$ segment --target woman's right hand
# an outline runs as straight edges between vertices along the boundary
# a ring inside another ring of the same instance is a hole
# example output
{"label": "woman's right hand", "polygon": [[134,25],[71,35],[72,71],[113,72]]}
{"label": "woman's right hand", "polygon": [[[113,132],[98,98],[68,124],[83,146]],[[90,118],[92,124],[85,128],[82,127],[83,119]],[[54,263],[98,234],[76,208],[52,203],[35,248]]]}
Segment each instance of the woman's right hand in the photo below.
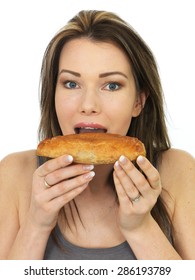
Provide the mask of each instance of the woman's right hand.
{"label": "woman's right hand", "polygon": [[55,159],[51,159],[39,167],[35,172],[33,176],[32,189],[31,202],[29,211],[28,216],[29,221],[34,225],[49,232],[53,229],[57,222],[59,210],[66,204],[73,199],[85,189],[88,185],[89,181],[91,181],[95,174],[92,170],[95,167],[92,165],[84,165],[80,164],[70,165],[73,161],[73,157],[69,155],[65,155]]}

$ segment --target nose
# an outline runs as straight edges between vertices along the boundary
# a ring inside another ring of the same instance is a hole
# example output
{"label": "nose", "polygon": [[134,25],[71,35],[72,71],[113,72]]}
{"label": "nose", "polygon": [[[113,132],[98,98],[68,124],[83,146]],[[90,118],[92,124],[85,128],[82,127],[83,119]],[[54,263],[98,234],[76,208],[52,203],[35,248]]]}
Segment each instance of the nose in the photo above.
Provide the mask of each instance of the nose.
{"label": "nose", "polygon": [[80,113],[87,115],[94,114],[98,114],[100,111],[100,104],[99,99],[96,92],[93,90],[88,90],[83,93],[80,104]]}

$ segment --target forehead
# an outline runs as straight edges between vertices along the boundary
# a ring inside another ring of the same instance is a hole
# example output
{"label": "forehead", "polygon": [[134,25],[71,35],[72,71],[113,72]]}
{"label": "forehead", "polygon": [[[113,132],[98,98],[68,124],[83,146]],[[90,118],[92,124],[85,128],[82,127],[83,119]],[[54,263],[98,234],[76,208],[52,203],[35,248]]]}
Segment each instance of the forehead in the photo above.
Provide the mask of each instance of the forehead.
{"label": "forehead", "polygon": [[61,52],[59,64],[59,68],[65,67],[75,66],[73,67],[82,66],[90,66],[91,69],[102,66],[102,68],[117,68],[116,70],[120,70],[119,67],[126,71],[129,71],[131,67],[128,57],[125,53],[120,47],[113,43],[109,42],[102,42],[91,40],[87,38],[80,38],[78,39],[74,39],[66,43],[63,48]]}

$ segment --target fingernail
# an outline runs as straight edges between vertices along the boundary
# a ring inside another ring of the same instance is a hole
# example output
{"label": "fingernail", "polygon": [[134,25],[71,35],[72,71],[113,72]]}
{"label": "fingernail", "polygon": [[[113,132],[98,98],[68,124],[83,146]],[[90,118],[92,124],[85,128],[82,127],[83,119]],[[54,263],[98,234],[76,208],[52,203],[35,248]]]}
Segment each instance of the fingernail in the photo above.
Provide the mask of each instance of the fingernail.
{"label": "fingernail", "polygon": [[138,163],[142,163],[146,160],[145,159],[144,157],[140,155],[141,156],[138,156],[137,161]]}
{"label": "fingernail", "polygon": [[83,170],[90,170],[94,169],[94,165],[83,165]]}
{"label": "fingernail", "polygon": [[121,169],[121,167],[118,161],[116,161],[115,164],[116,169]]}
{"label": "fingernail", "polygon": [[90,172],[82,176],[86,179],[89,179],[94,177],[95,176],[95,172],[93,171]]}
{"label": "fingernail", "polygon": [[71,155],[67,155],[69,156],[66,156],[66,162],[70,163],[71,162],[73,161],[73,157]]}
{"label": "fingernail", "polygon": [[123,164],[125,164],[127,161],[126,157],[122,155],[121,155],[119,159],[119,161]]}

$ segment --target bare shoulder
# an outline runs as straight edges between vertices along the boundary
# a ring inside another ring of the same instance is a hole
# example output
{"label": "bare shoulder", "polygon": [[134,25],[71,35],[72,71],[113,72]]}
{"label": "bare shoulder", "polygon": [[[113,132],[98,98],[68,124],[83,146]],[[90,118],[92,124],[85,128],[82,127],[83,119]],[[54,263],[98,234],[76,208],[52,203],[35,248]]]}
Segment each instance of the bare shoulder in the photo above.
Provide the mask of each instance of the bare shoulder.
{"label": "bare shoulder", "polygon": [[30,186],[28,182],[32,181],[32,175],[34,172],[36,168],[37,164],[37,159],[35,150],[28,150],[30,151],[19,152],[11,154],[7,156],[1,160],[0,169],[0,191],[3,192],[9,191],[12,195],[13,197],[20,189],[20,193],[24,188],[28,188],[28,186]]}
{"label": "bare shoulder", "polygon": [[172,165],[175,161],[175,163],[182,161],[181,162],[185,161],[190,162],[188,161],[193,162],[194,162],[195,158],[189,153],[183,150],[175,149],[172,148],[168,150],[163,153],[163,160],[166,161],[170,161],[168,162],[172,161]]}
{"label": "bare shoulder", "polygon": [[28,151],[23,151],[10,154],[5,157],[1,160],[1,164],[3,164],[2,166],[6,165],[8,163],[20,163],[28,161],[31,161],[36,158],[36,150],[26,150]]}
{"label": "bare shoulder", "polygon": [[[174,192],[174,188],[180,186],[180,188],[185,188],[185,191],[187,186],[191,188],[191,186],[193,187],[194,186],[195,174],[195,159],[192,155],[185,151],[176,149],[171,149],[163,153],[162,158],[160,165],[160,171],[162,180],[167,183],[171,181],[171,185],[170,187]],[[166,188],[166,183],[165,186]]]}
{"label": "bare shoulder", "polygon": [[35,169],[36,167],[37,162],[36,151],[34,150],[28,150],[30,151],[26,151],[14,153],[8,155],[4,158],[1,161],[0,169],[1,171],[1,175],[4,177],[12,177],[12,175],[20,175],[21,171],[24,177],[24,169],[25,171],[29,170],[30,171]]}
{"label": "bare shoulder", "polygon": [[0,255],[0,259],[5,259],[10,249],[17,234],[21,224],[25,219],[28,212],[31,196],[32,180],[33,174],[36,169],[37,164],[36,155],[35,151],[31,150],[33,151],[29,151],[14,153],[9,155],[2,159],[0,163],[0,239],[2,243]]}
{"label": "bare shoulder", "polygon": [[[159,166],[159,172],[160,172],[163,189],[164,189],[169,193],[171,197],[170,204],[170,208],[172,209],[172,213],[175,212],[176,206],[187,207],[194,204],[195,207],[195,159],[192,155],[185,151],[176,149],[171,149],[163,153],[161,162]],[[166,202],[168,198],[165,192],[165,196]]]}
{"label": "bare shoulder", "polygon": [[[195,228],[195,158],[187,152],[179,150],[171,149],[163,154],[162,159],[159,170],[160,172],[162,183],[163,188],[167,190],[164,195],[164,199],[170,211],[173,228],[173,232],[172,233],[175,247],[183,259],[195,259],[195,248],[194,244]],[[167,192],[170,196],[166,195]]]}

